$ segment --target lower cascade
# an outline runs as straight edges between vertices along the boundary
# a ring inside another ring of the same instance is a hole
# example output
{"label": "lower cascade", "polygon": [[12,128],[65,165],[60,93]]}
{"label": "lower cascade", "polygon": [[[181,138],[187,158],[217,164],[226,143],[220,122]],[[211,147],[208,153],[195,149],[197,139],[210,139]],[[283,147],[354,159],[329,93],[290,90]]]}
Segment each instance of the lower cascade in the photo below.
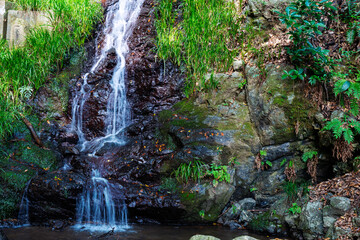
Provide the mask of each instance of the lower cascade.
{"label": "lower cascade", "polygon": [[97,231],[113,229],[119,231],[128,228],[127,217],[127,209],[124,201],[118,199],[114,200],[113,197],[113,191],[116,191],[116,186],[121,192],[121,185],[115,186],[109,183],[109,181],[101,176],[99,170],[92,170],[91,184],[84,192],[84,194],[79,197],[77,211],[77,223],[74,228]]}

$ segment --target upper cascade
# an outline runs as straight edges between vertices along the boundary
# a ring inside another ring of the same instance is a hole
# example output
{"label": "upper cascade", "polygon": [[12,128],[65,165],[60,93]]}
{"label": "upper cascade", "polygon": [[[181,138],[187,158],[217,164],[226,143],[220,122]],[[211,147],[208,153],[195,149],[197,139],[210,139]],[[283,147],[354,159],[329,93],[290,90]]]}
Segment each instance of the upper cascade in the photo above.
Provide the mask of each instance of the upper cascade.
{"label": "upper cascade", "polygon": [[[131,119],[128,103],[126,97],[125,75],[126,65],[125,57],[129,50],[128,48],[127,41],[132,32],[133,27],[138,17],[144,0],[122,0],[108,7],[106,17],[106,21],[102,35],[105,39],[97,40],[96,46],[102,50],[97,51],[93,65],[90,71],[83,76],[83,82],[73,101],[72,114],[72,129],[79,135],[79,145],[81,145],[81,151],[86,151],[95,154],[106,142],[121,144],[125,143],[123,132],[124,128],[128,125]],[[84,133],[84,109],[84,105],[91,93],[91,87],[88,82],[89,75],[96,73],[107,58],[108,52],[116,52],[116,63],[110,83],[112,91],[108,99],[105,124],[105,136],[96,138],[91,140],[87,139]]]}

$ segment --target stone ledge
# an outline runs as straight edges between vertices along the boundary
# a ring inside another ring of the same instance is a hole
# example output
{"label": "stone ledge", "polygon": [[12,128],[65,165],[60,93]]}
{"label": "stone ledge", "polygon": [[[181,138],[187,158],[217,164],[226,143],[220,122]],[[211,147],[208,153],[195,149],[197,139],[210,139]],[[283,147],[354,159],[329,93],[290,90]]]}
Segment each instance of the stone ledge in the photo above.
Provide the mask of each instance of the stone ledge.
{"label": "stone ledge", "polygon": [[38,27],[49,27],[49,14],[45,12],[35,11],[22,11],[14,10],[15,4],[4,0],[0,0],[0,39],[6,39],[9,43],[11,47],[21,45],[25,40],[28,33],[31,28]]}

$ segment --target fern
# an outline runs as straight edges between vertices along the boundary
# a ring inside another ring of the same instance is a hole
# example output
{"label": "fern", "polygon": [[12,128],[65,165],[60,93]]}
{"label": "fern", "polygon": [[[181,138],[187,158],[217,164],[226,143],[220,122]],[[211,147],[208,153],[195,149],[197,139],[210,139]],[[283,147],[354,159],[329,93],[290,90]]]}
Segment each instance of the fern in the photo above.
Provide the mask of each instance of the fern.
{"label": "fern", "polygon": [[306,151],[308,152],[304,152],[302,156],[302,160],[305,162],[306,162],[310,159],[312,159],[317,156],[318,152],[316,151]]}
{"label": "fern", "polygon": [[357,116],[359,113],[359,101],[356,99],[351,99],[350,102],[350,109],[349,111],[352,115]]}
{"label": "fern", "polygon": [[353,142],[354,140],[354,136],[360,134],[360,122],[356,121],[355,119],[349,120],[345,116],[343,121],[339,119],[334,119],[330,121],[328,121],[323,129],[323,130],[327,130],[332,131],[335,138],[338,139],[342,137],[343,137],[345,141],[349,144]]}
{"label": "fern", "polygon": [[342,125],[344,124],[341,120],[337,119],[334,119],[326,123],[325,128],[324,126],[323,130],[328,130],[333,132],[334,136],[336,139],[340,138],[343,132],[343,130]]}
{"label": "fern", "polygon": [[354,129],[357,134],[360,134],[360,122],[359,122],[355,120],[351,120],[349,123],[352,128]]}
{"label": "fern", "polygon": [[354,42],[356,34],[356,30],[357,29],[353,28],[349,30],[348,29],[346,36],[348,37],[346,38],[349,44],[352,44]]}

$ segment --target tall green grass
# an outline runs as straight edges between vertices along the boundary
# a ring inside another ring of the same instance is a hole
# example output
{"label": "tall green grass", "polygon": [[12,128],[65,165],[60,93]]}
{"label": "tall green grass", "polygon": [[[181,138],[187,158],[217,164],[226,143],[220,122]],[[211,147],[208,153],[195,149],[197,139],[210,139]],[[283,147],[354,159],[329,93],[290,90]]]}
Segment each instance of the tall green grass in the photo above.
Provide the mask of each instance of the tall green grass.
{"label": "tall green grass", "polygon": [[47,11],[50,19],[50,28],[33,28],[27,36],[26,41],[21,47],[9,48],[8,43],[4,41],[0,41],[0,90],[2,94],[0,96],[0,138],[3,138],[12,133],[14,129],[14,122],[22,116],[30,113],[29,101],[40,87],[48,80],[50,76],[60,70],[63,66],[64,62],[71,51],[80,49],[91,33],[96,22],[100,20],[102,16],[102,9],[100,4],[93,0],[16,0],[15,2],[19,9],[30,10],[40,10]]}
{"label": "tall green grass", "polygon": [[188,96],[192,94],[194,90],[200,90],[212,88],[216,88],[218,83],[213,81],[213,78],[208,79],[204,77],[208,72],[227,71],[231,65],[234,57],[237,55],[238,51],[235,47],[237,42],[239,23],[236,12],[236,7],[231,1],[219,0],[182,0],[179,5],[176,1],[158,0],[157,5],[156,25],[157,37],[156,41],[158,57],[163,60],[171,60],[178,65],[182,65],[186,66],[187,74],[187,80],[184,93]]}

